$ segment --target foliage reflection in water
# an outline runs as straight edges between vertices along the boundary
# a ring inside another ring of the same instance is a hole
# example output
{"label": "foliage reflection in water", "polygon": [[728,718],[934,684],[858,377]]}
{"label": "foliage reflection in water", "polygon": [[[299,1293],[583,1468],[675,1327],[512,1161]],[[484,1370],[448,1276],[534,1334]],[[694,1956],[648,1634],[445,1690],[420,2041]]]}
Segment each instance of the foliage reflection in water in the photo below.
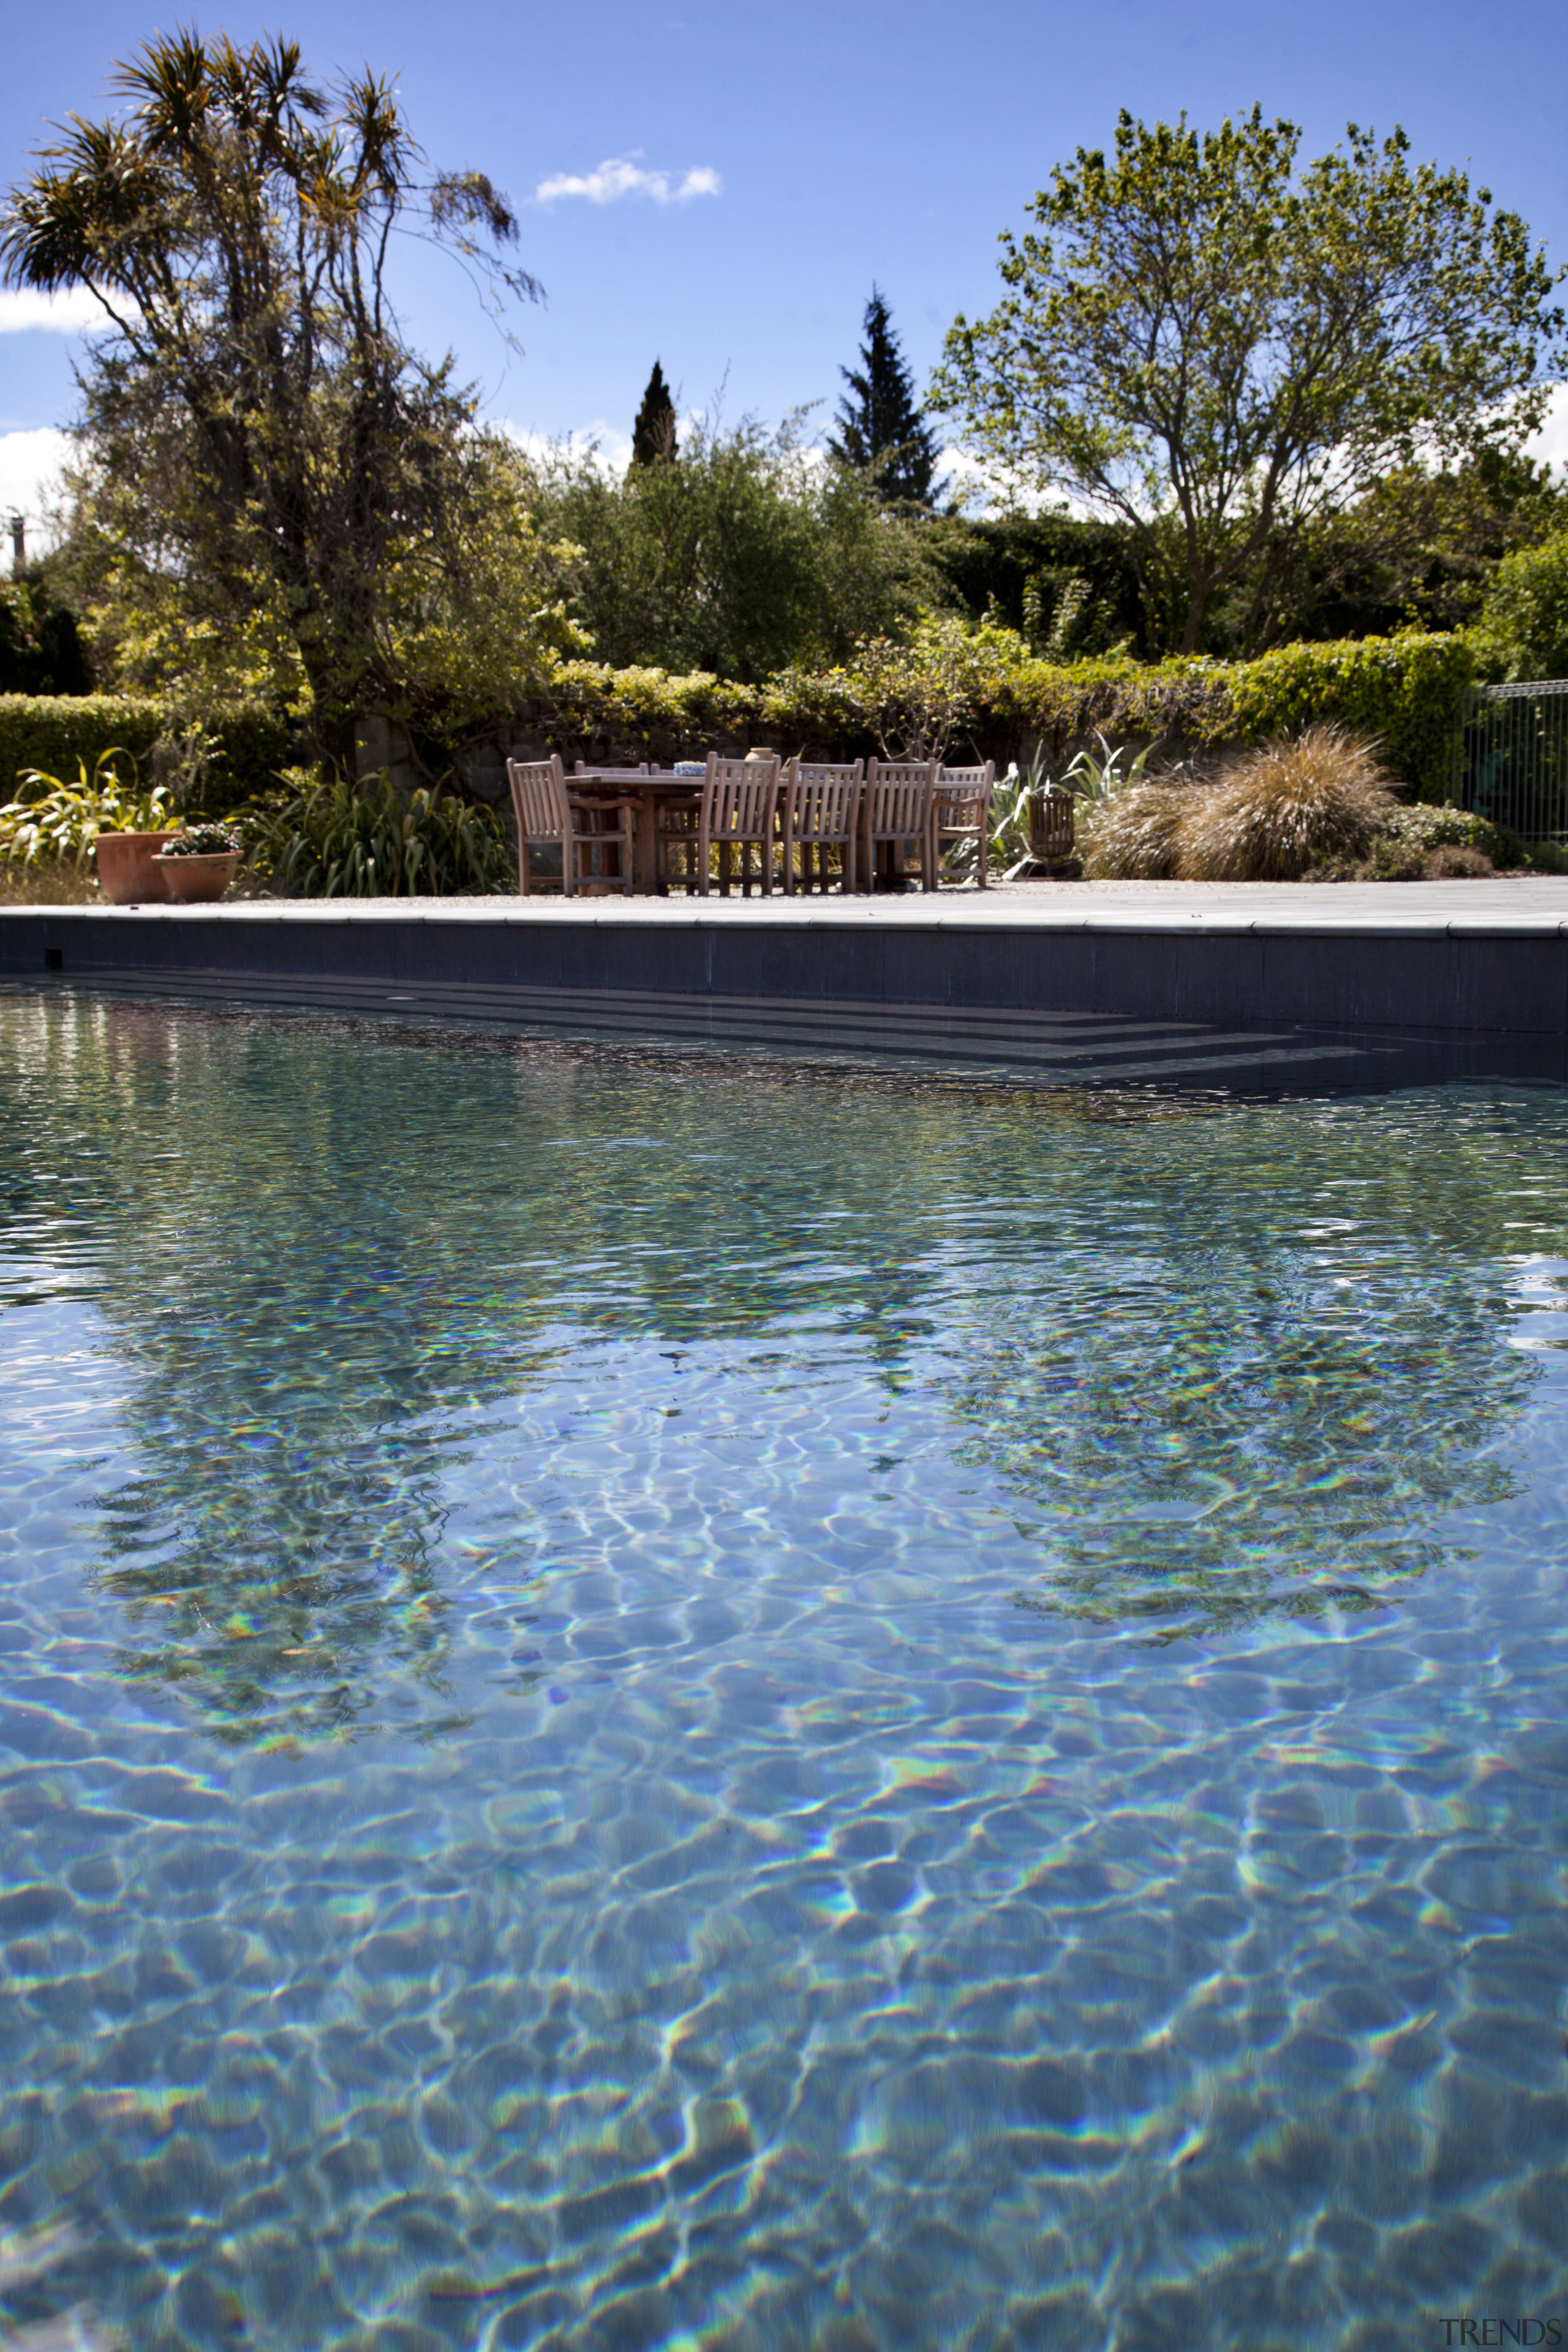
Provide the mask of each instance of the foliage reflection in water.
{"label": "foliage reflection in water", "polygon": [[16,997],[0,1003],[5,1422],[0,1439],[0,2233],[46,2228],[58,2258],[0,2289],[16,2331],[91,2307],[139,2345],[1372,2346],[1440,2311],[1546,2309],[1563,2291],[1568,2123],[1562,1892],[1564,1417],[1558,1337],[1568,1244],[1563,1095],[1470,1087],[1334,1102],[1181,1108],[823,1081]]}

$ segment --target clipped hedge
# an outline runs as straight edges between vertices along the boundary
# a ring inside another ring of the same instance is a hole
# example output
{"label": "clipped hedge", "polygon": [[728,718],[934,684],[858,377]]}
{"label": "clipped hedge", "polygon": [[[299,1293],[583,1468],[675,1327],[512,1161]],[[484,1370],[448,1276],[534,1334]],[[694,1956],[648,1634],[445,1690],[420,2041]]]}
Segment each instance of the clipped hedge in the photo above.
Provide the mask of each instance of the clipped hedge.
{"label": "clipped hedge", "polygon": [[68,780],[75,774],[79,758],[90,772],[99,754],[115,745],[131,751],[144,772],[163,723],[163,703],[153,698],[94,694],[77,697],[6,695],[0,698],[0,788],[9,799],[19,773],[31,768]]}
{"label": "clipped hedge", "polygon": [[[1477,663],[1468,636],[1410,631],[1391,637],[1284,646],[1245,664],[1194,658],[1146,666],[1127,658],[1097,658],[1061,667],[1029,656],[980,663],[953,742],[955,750],[1004,763],[1040,739],[1054,767],[1097,730],[1112,739],[1162,740],[1172,752],[1245,745],[1323,719],[1376,740],[1384,764],[1419,799],[1440,802],[1448,789],[1453,745]],[[790,671],[751,688],[704,674],[679,676],[650,668],[619,670],[579,661],[563,665],[551,690],[535,698],[507,736],[508,748],[559,751],[569,769],[574,759],[661,761],[695,751],[743,750],[752,743],[822,757],[850,757],[877,751],[880,711],[852,667],[822,673]]]}
{"label": "clipped hedge", "polygon": [[[959,631],[957,709],[949,756],[994,758],[1002,766],[1040,740],[1056,769],[1098,729],[1112,740],[1160,740],[1171,755],[1248,744],[1324,719],[1376,739],[1384,762],[1417,799],[1442,801],[1448,788],[1453,745],[1477,660],[1468,636],[1406,631],[1392,637],[1283,647],[1246,664],[1198,658],[1146,666],[1121,656],[1057,666],[1034,656],[1009,630]],[[619,669],[581,661],[563,664],[531,705],[465,751],[458,764],[484,797],[505,797],[504,754],[559,751],[569,769],[574,760],[661,762],[701,750],[742,751],[753,744],[824,758],[873,753],[890,714],[868,669],[789,670],[755,686],[645,667]],[[0,798],[26,767],[67,776],[114,743],[132,751],[149,779],[153,749],[173,713],[159,698],[97,695],[78,697],[0,696]],[[223,757],[203,796],[213,814],[276,790],[279,773],[300,755],[289,722],[257,706],[216,724]]]}
{"label": "clipped hedge", "polygon": [[1441,802],[1450,789],[1454,747],[1461,722],[1465,693],[1476,676],[1476,649],[1466,633],[1431,634],[1409,629],[1391,637],[1284,646],[1245,665],[1236,665],[1230,672],[1237,737],[1247,742],[1318,719],[1338,722],[1354,733],[1376,739],[1384,764],[1422,800]]}
{"label": "clipped hedge", "polygon": [[[173,714],[160,697],[98,694],[80,696],[0,696],[0,799],[10,799],[17,775],[29,768],[70,780],[80,759],[90,772],[99,754],[116,745],[134,755],[143,783],[153,781],[153,752]],[[263,706],[239,709],[212,725],[220,752],[204,795],[205,805],[216,814],[276,787],[278,773],[296,754],[296,734],[288,722]]]}

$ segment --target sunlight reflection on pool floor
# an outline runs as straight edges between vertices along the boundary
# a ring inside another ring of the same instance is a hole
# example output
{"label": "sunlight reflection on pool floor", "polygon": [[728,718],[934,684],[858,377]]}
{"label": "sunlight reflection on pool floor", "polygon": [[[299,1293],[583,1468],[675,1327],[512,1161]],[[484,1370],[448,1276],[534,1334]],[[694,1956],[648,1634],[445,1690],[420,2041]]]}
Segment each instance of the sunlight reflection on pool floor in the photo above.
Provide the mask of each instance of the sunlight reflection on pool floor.
{"label": "sunlight reflection on pool floor", "polygon": [[141,2346],[879,2347],[1410,2346],[1448,2312],[1562,2313],[1568,2202],[1563,1306],[1565,1097],[1495,1086],[1102,1121],[1041,1100],[786,1086],[246,1021],[17,999],[0,1006],[0,1176],[9,1205],[0,1295],[0,2233],[70,2227],[57,2260],[0,2295],[17,2333],[74,2309]]}

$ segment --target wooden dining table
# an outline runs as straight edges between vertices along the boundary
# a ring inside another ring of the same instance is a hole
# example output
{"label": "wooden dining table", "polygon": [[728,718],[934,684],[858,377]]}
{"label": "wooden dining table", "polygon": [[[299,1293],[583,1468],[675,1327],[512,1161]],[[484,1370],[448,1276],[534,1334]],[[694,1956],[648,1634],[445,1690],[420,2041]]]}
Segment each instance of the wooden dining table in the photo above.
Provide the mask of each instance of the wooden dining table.
{"label": "wooden dining table", "polygon": [[661,887],[658,866],[658,815],[660,805],[672,801],[701,799],[703,774],[682,775],[668,768],[644,772],[605,766],[582,770],[566,778],[568,792],[587,794],[598,792],[619,798],[636,797],[637,803],[634,860],[634,894],[657,895]]}
{"label": "wooden dining table", "polygon": [[[637,803],[634,859],[634,895],[658,895],[666,887],[659,878],[658,816],[660,805],[673,800],[700,800],[704,773],[682,774],[672,769],[628,770],[607,765],[579,769],[566,779],[568,790],[575,793],[599,793],[618,798],[635,796]],[[904,866],[901,843],[884,844],[883,886],[901,887]],[[721,887],[727,895],[729,885],[727,876]]]}

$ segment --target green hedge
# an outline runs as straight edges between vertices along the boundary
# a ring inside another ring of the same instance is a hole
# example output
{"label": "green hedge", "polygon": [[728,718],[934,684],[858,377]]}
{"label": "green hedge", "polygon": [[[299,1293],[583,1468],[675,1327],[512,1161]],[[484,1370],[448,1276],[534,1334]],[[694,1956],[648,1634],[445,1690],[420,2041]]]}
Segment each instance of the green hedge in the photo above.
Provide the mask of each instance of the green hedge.
{"label": "green hedge", "polygon": [[[1334,720],[1377,740],[1387,764],[1416,798],[1440,802],[1448,787],[1452,750],[1476,657],[1468,636],[1408,631],[1392,637],[1284,647],[1247,664],[1200,658],[1145,666],[1123,657],[1056,666],[1033,656],[1012,632],[983,629],[953,639],[963,685],[950,756],[994,757],[1001,765],[1040,738],[1055,763],[1098,728],[1112,740],[1161,738],[1171,751],[1249,743],[1314,719]],[[547,691],[491,736],[487,791],[503,790],[498,754],[510,749],[558,750],[569,767],[575,759],[665,761],[677,756],[765,743],[784,753],[848,757],[875,751],[887,710],[855,667],[825,672],[788,671],[752,688],[712,677],[575,662],[563,665]],[[155,698],[0,696],[0,789],[27,766],[66,776],[114,743],[133,751],[146,776],[168,709]],[[300,751],[290,727],[268,709],[243,709],[216,726],[223,755],[202,797],[214,814],[267,792]]]}
{"label": "green hedge", "polygon": [[[90,772],[99,753],[116,746],[134,755],[143,782],[153,781],[153,750],[172,714],[160,698],[95,694],[84,696],[0,696],[0,797],[9,798],[18,773],[30,769],[70,779],[80,759]],[[211,727],[220,749],[202,798],[207,809],[216,814],[275,785],[279,770],[298,755],[295,730],[269,709],[258,706],[232,712]]]}
{"label": "green hedge", "polygon": [[[1317,719],[1376,738],[1388,767],[1418,798],[1439,802],[1448,788],[1453,745],[1476,665],[1468,636],[1408,631],[1393,637],[1285,646],[1246,664],[1198,658],[1146,666],[1121,657],[1056,666],[1028,656],[981,659],[952,743],[963,752],[1005,761],[1041,737],[1054,762],[1098,728],[1113,740],[1163,738],[1171,749],[1207,750],[1258,741]],[[581,661],[564,665],[553,688],[519,716],[518,732],[564,759],[654,760],[764,742],[786,755],[854,756],[877,750],[879,711],[852,668],[822,673],[790,671],[755,687],[645,668],[616,671]]]}
{"label": "green hedge", "polygon": [[1388,767],[1423,800],[1441,802],[1450,788],[1454,748],[1461,722],[1465,694],[1477,674],[1476,649],[1466,633],[1429,634],[1410,630],[1391,637],[1283,647],[1231,671],[1237,734],[1248,741],[1316,719],[1338,721],[1355,732],[1376,737]]}

